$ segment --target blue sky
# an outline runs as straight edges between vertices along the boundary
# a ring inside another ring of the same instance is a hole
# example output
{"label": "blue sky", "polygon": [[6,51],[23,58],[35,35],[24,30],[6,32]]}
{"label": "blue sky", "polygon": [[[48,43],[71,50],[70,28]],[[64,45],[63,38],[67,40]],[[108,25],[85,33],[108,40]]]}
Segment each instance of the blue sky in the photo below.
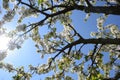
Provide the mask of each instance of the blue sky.
{"label": "blue sky", "polygon": [[[26,40],[22,46],[22,48],[18,50],[17,49],[13,51],[12,50],[9,54],[4,60],[5,63],[10,63],[14,65],[16,67],[25,66],[26,70],[29,64],[31,64],[37,66],[39,64],[41,64],[47,62],[47,58],[51,56],[49,55],[44,57],[46,58],[42,59],[40,58],[40,54],[36,53],[36,48],[34,47],[35,43],[30,39],[29,39],[27,40]],[[100,16],[102,15],[100,14],[91,14],[91,15],[87,22],[84,21],[85,15],[85,13],[80,11],[74,11],[71,17],[72,18],[72,22],[75,27],[76,30],[85,38],[90,38],[90,32],[93,31],[97,31],[96,23],[96,19]],[[105,25],[112,23],[119,25],[120,25],[120,16],[110,15],[107,19],[105,23]],[[0,80],[12,80],[11,78],[13,74],[10,74],[4,70],[1,70],[0,68]],[[86,53],[90,52],[88,51],[94,48],[90,45],[85,46],[82,50],[82,52]],[[11,30],[11,29],[15,27],[14,25],[16,24],[15,21],[11,21],[13,22],[8,23],[5,25],[3,26],[5,26]],[[39,75],[41,76],[35,75],[32,76],[34,77],[30,80],[38,80],[38,78],[41,78],[41,80],[45,80],[42,78],[46,75]],[[41,32],[39,33],[42,34],[47,33],[46,28],[42,28]],[[31,21],[31,19],[27,21],[24,22],[30,22],[37,21],[40,19],[32,19]],[[76,80],[77,78],[77,76],[71,75],[69,72],[69,75],[73,76]],[[62,26],[59,26],[57,23],[58,27],[56,28],[60,29],[58,28]],[[49,75],[51,74],[47,74],[47,76]],[[1,15],[0,18],[1,20]]]}

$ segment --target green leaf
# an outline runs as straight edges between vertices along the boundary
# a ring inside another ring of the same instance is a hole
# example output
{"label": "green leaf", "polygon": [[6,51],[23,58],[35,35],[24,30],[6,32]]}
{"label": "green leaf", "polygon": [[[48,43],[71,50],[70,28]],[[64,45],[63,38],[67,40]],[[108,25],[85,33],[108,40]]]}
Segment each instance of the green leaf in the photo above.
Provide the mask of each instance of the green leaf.
{"label": "green leaf", "polygon": [[54,31],[52,32],[56,32],[56,28],[51,29]]}
{"label": "green leaf", "polygon": [[63,66],[60,64],[58,64],[58,68],[61,70],[63,70]]}
{"label": "green leaf", "polygon": [[41,0],[38,0],[38,5],[39,5]]}
{"label": "green leaf", "polygon": [[43,0],[38,0],[38,5],[39,5],[45,1]]}

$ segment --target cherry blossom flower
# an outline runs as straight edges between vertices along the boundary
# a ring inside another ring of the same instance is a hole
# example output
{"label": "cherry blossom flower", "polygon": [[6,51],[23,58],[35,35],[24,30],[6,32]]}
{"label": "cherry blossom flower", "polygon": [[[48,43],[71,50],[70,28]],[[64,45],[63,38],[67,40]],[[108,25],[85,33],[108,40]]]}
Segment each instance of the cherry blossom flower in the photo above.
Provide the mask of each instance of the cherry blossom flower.
{"label": "cherry blossom flower", "polygon": [[2,61],[7,55],[6,51],[0,51],[0,61]]}
{"label": "cherry blossom flower", "polygon": [[7,69],[10,73],[13,69],[13,65],[9,64],[5,64],[7,65],[4,65],[5,69]]}
{"label": "cherry blossom flower", "polygon": [[22,25],[18,25],[16,28],[18,32],[23,31],[27,30],[26,29],[26,25],[24,24],[20,24]]}
{"label": "cherry blossom flower", "polygon": [[99,30],[103,30],[103,24],[105,20],[103,17],[101,17],[97,19],[97,27]]}
{"label": "cherry blossom flower", "polygon": [[18,49],[22,47],[19,45],[20,44],[13,41],[10,41],[8,47],[9,50],[14,50],[16,47]]}

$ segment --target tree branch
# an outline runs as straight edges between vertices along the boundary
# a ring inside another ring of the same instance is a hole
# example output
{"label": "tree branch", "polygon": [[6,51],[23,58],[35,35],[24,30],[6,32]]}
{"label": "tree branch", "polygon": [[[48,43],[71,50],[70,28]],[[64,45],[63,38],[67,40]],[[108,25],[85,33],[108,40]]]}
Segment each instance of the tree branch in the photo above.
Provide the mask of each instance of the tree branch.
{"label": "tree branch", "polygon": [[19,36],[22,36],[28,33],[34,29],[35,28],[39,26],[39,25],[43,25],[46,19],[47,21],[48,17],[45,17],[44,19],[36,23],[31,24],[26,27],[32,26],[34,26]]}
{"label": "tree branch", "polygon": [[88,6],[88,7],[92,7],[91,3],[87,0],[85,0]]}
{"label": "tree branch", "polygon": [[98,39],[93,38],[89,39],[80,39],[73,42],[67,45],[63,48],[62,47],[62,51],[67,49],[68,48],[72,46],[76,46],[75,45],[83,43],[84,44],[104,44],[102,45],[109,44],[114,44],[119,45],[120,43],[120,39],[109,39],[111,38],[106,39],[102,38]]}
{"label": "tree branch", "polygon": [[91,7],[81,6],[77,6],[76,9],[79,10],[83,10],[87,13],[91,13],[89,12],[94,13],[102,13],[107,14],[120,15],[120,6],[97,6]]}
{"label": "tree branch", "polygon": [[20,3],[27,6],[32,9],[46,16],[48,16],[48,14],[43,11],[40,10],[34,7],[33,6],[21,1]]}

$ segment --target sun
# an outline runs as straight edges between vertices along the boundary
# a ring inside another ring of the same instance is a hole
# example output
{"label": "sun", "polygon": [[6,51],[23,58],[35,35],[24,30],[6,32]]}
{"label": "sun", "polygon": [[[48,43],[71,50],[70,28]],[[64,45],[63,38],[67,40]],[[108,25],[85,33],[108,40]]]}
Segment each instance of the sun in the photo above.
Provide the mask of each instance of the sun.
{"label": "sun", "polygon": [[3,34],[4,35],[0,35],[0,50],[6,50],[8,48],[8,44],[10,40],[11,39],[7,36]]}

